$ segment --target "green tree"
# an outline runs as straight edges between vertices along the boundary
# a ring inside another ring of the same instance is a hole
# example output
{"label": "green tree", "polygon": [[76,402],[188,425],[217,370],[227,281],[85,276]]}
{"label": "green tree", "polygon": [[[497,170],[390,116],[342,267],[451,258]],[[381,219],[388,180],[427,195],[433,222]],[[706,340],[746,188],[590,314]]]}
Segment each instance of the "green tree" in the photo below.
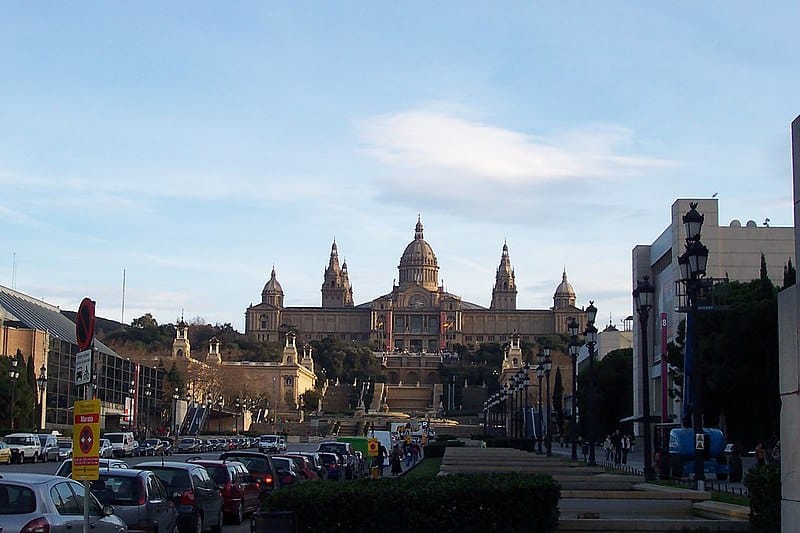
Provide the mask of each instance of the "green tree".
{"label": "green tree", "polygon": [[304,411],[310,412],[314,412],[319,408],[319,404],[322,398],[321,394],[318,390],[314,389],[309,389],[300,395]]}
{"label": "green tree", "polygon": [[[610,351],[601,361],[595,361],[593,374],[587,367],[578,374],[578,391],[577,398],[581,435],[587,437],[587,414],[593,418],[596,438],[600,442],[604,436],[612,432],[620,426],[619,420],[632,414],[633,396],[633,389],[631,377],[633,372],[633,352],[631,348]],[[595,388],[593,397],[589,397],[590,385],[588,381],[595,378]]]}

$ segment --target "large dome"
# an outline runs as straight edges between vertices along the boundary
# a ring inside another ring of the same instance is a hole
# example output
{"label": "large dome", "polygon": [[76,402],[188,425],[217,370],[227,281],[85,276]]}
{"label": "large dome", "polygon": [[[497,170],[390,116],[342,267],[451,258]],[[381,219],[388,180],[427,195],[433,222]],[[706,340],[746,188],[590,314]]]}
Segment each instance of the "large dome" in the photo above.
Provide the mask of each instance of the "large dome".
{"label": "large dome", "polygon": [[562,281],[558,286],[554,294],[554,300],[555,308],[558,309],[570,306],[574,306],[576,301],[576,294],[572,285],[568,282],[565,268],[562,275]]}
{"label": "large dome", "polygon": [[424,240],[423,233],[423,226],[419,217],[415,229],[415,237],[413,241],[409,243],[402,254],[399,266],[400,284],[403,285],[416,283],[434,289],[438,286],[438,262],[431,246]]}
{"label": "large dome", "polygon": [[271,274],[271,277],[265,285],[262,292],[262,296],[278,294],[283,295],[283,290],[280,284],[276,278],[276,272],[273,266]]}

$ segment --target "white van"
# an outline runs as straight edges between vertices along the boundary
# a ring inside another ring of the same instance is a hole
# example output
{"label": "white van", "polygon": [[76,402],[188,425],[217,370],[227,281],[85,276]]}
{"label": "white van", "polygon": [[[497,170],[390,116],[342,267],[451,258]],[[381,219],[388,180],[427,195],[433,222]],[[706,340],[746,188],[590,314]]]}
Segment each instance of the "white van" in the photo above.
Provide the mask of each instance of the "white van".
{"label": "white van", "polygon": [[134,447],[134,436],[132,432],[115,432],[113,433],[107,433],[103,435],[103,438],[107,439],[112,443],[113,455],[115,457],[128,457],[133,455]]}

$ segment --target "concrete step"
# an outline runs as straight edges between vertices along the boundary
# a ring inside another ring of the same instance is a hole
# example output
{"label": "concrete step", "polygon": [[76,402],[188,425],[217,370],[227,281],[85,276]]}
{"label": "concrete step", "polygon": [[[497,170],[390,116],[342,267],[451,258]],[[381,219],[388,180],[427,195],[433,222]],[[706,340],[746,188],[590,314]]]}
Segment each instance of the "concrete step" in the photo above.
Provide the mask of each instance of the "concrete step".
{"label": "concrete step", "polygon": [[749,520],[749,507],[727,503],[711,501],[700,502],[693,505],[693,513],[697,516],[713,519],[724,519]]}
{"label": "concrete step", "polygon": [[589,499],[596,500],[600,499],[609,500],[632,501],[639,500],[654,501],[679,500],[693,502],[698,502],[705,501],[710,499],[710,493],[694,491],[671,492],[651,491],[625,490],[561,490],[561,499]]}
{"label": "concrete step", "polygon": [[725,520],[708,520],[689,518],[664,518],[648,519],[642,518],[628,519],[595,519],[587,517],[583,519],[573,518],[565,518],[559,519],[558,533],[579,533],[603,531],[625,533],[678,532],[700,532],[705,533],[728,532],[750,532],[750,525],[747,521]]}

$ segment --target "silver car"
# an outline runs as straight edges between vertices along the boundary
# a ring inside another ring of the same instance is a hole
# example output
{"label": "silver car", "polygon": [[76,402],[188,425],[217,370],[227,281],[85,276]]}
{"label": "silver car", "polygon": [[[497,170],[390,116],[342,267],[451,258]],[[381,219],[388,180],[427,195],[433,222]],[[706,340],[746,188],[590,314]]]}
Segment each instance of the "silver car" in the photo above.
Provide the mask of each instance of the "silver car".
{"label": "silver car", "polygon": [[[84,486],[72,480],[53,475],[12,473],[4,472],[0,481],[0,531],[48,531],[52,533],[72,533],[83,529]],[[120,533],[129,531],[124,522],[114,515],[111,506],[101,507],[96,498],[89,493],[89,527],[93,533]]]}
{"label": "silver car", "polygon": [[90,490],[101,504],[113,506],[115,514],[127,524],[131,531],[178,533],[177,520],[179,512],[157,476],[152,471],[125,468],[121,469],[100,470],[99,479],[91,482]]}

